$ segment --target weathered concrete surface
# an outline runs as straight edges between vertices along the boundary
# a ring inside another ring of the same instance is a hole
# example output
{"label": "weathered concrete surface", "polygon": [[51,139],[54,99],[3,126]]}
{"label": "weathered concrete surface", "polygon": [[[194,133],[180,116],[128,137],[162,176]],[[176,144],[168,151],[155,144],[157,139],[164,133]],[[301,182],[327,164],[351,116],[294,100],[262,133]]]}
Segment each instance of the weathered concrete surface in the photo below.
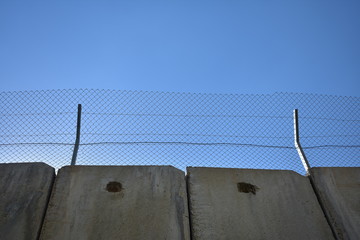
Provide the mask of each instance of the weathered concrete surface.
{"label": "weathered concrete surface", "polygon": [[190,238],[185,176],[184,172],[169,166],[68,166],[60,169],[53,190],[43,227],[40,239],[45,240],[57,239],[62,240],[80,239],[95,240],[104,239],[108,240],[115,239],[138,240],[149,239],[166,239],[170,240],[185,239]]}
{"label": "weathered concrete surface", "polygon": [[351,239],[356,240],[360,239],[360,168],[311,168],[311,174],[314,185],[317,190],[321,202],[329,218],[330,223],[333,227],[334,231],[339,239]]}
{"label": "weathered concrete surface", "polygon": [[188,192],[193,240],[226,239],[274,239],[325,240],[334,239],[330,228],[326,220],[308,178],[291,171],[269,170],[232,169],[210,168],[191,168],[187,168],[188,176]]}
{"label": "weathered concrete surface", "polygon": [[12,163],[10,164],[0,164],[0,239],[5,240],[20,240],[24,239],[29,240],[36,240],[38,237],[50,194],[53,181],[55,176],[55,172],[53,168],[43,163]]}

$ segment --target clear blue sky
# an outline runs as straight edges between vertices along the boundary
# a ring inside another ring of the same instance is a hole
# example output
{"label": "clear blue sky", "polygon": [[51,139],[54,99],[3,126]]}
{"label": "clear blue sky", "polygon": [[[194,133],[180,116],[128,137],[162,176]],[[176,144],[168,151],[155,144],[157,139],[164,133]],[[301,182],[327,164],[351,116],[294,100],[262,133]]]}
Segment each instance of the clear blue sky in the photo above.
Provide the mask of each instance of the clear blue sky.
{"label": "clear blue sky", "polygon": [[280,91],[360,96],[360,0],[337,1],[329,0],[276,1],[268,0],[225,0],[145,1],[130,0],[126,1],[104,0],[100,1],[30,1],[4,0],[0,3],[0,69],[1,91],[71,88],[88,88],[217,93],[271,93]]}

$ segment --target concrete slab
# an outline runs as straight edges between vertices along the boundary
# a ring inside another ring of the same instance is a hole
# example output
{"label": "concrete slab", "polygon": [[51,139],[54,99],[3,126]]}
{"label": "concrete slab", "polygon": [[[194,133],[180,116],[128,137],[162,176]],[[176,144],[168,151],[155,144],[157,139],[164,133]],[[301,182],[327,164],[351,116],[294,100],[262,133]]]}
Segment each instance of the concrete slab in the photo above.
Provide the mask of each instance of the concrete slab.
{"label": "concrete slab", "polygon": [[292,171],[269,170],[232,169],[210,168],[198,168],[188,167],[188,193],[190,208],[190,215],[192,230],[192,239],[196,240],[221,239],[265,239],[320,240],[334,239],[330,228],[326,220],[312,188],[309,179]]}
{"label": "concrete slab", "polygon": [[167,239],[171,240],[186,239],[190,238],[187,202],[185,173],[170,166],[69,166],[61,168],[56,179],[43,227],[40,239],[47,240],[57,239],[61,240],[82,239],[93,240],[104,239],[108,240],[115,239],[138,240],[149,239]]}
{"label": "concrete slab", "polygon": [[313,168],[310,170],[314,185],[317,190],[321,202],[329,218],[329,222],[333,227],[334,231],[337,235],[338,239],[360,239],[360,168],[341,168],[337,167],[335,168]]}
{"label": "concrete slab", "polygon": [[51,191],[52,184],[55,177],[55,172],[53,168],[43,163],[11,163],[9,164],[0,164],[0,239],[5,240],[20,240],[24,239],[29,240],[34,240],[38,239],[39,234],[44,215],[46,210],[47,204]]}

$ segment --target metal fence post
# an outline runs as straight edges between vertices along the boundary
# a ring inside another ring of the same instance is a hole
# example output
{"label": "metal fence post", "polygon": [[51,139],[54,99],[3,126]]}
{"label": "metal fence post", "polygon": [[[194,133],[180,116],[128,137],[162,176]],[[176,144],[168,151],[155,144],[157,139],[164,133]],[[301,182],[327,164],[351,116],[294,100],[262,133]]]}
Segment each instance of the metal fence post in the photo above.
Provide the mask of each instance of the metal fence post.
{"label": "metal fence post", "polygon": [[81,104],[78,104],[77,121],[77,125],[76,138],[73,153],[71,164],[71,165],[75,165],[80,142],[80,137],[81,119],[81,114],[82,108]]}
{"label": "metal fence post", "polygon": [[293,113],[294,123],[294,138],[295,148],[296,148],[300,158],[302,162],[304,167],[307,174],[309,174],[310,166],[310,165],[301,146],[300,142],[299,131],[298,111],[298,109],[294,109]]}

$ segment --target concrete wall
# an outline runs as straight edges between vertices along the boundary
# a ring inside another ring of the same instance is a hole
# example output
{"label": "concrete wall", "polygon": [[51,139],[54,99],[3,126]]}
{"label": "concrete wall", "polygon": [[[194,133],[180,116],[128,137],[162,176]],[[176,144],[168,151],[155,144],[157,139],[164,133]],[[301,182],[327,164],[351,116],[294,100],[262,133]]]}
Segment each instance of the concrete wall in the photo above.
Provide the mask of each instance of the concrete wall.
{"label": "concrete wall", "polygon": [[332,226],[336,234],[338,239],[353,239],[355,240],[360,239],[360,168],[312,168],[311,171],[312,180],[317,191],[321,202]]}
{"label": "concrete wall", "polygon": [[[64,167],[59,171],[54,184],[54,169],[42,163],[21,163],[19,164],[0,164],[0,239],[40,239],[44,240],[63,239],[190,239],[190,223],[192,230],[192,239],[334,239],[330,226],[338,239],[360,239],[360,168],[311,168],[311,179],[291,171],[277,170],[228,169],[214,168],[188,168],[187,181],[184,172],[169,166],[72,166]],[[331,225],[326,221],[325,212]]]}
{"label": "concrete wall", "polygon": [[273,239],[326,240],[333,239],[332,233],[310,184],[309,179],[292,171],[264,170],[230,169],[210,168],[188,168],[188,189],[192,231],[193,240],[224,239]]}
{"label": "concrete wall", "polygon": [[38,237],[50,194],[52,185],[55,175],[54,169],[51,167],[43,163],[18,163],[14,164],[0,164],[0,239],[5,240],[36,240]]}
{"label": "concrete wall", "polygon": [[187,202],[185,174],[181,171],[169,166],[162,167],[140,166],[133,167],[129,166],[116,167],[102,166],[74,166],[61,168],[55,183],[42,231],[41,239],[46,240],[97,239],[122,239],[127,240],[134,239],[166,239],[173,240],[190,239]]}

